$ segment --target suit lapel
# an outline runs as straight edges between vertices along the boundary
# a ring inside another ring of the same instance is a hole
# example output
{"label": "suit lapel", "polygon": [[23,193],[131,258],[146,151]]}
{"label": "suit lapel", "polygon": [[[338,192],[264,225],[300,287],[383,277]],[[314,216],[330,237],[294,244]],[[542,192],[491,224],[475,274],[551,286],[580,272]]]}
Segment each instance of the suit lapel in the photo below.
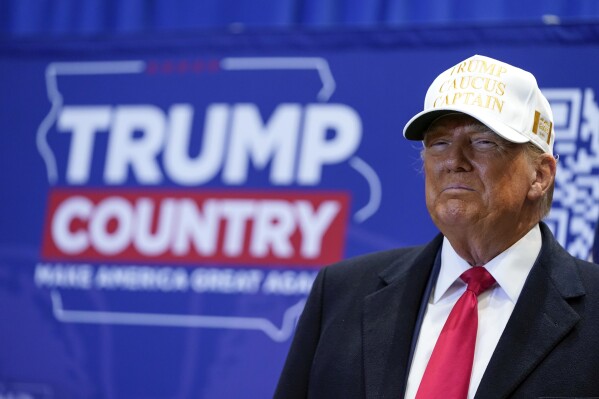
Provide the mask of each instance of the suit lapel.
{"label": "suit lapel", "polygon": [[545,225],[541,222],[541,228],[543,235],[543,246],[540,254],[528,277],[517,303],[480,383],[475,398],[507,397],[514,391],[564,337],[573,329],[580,317],[568,303],[568,299],[584,295],[584,290],[576,269],[571,258],[557,243]]}
{"label": "suit lapel", "polygon": [[364,369],[367,398],[393,397],[398,399],[403,394],[413,333],[415,327],[422,298],[435,258],[443,237],[439,236],[427,246],[421,252],[413,261],[403,262],[396,262],[379,274],[384,286],[364,299],[362,333],[363,331]]}

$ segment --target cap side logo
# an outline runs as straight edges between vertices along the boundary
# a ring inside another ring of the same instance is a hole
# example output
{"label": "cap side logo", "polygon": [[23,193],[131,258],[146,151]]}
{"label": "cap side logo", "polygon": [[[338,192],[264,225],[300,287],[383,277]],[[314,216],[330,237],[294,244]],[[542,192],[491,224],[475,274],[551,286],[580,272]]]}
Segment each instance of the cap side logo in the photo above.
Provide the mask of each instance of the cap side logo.
{"label": "cap side logo", "polygon": [[552,122],[546,119],[537,111],[535,111],[534,120],[532,130],[532,132],[540,137],[544,141],[549,145],[550,143],[552,131]]}

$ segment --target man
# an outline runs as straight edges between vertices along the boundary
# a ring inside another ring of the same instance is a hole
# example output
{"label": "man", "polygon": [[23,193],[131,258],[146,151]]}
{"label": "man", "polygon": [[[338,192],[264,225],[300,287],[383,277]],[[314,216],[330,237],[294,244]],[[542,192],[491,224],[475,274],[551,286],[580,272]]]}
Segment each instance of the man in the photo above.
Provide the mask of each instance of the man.
{"label": "man", "polygon": [[357,257],[323,269],[317,277],[300,321],[275,393],[276,399],[305,398],[485,398],[599,397],[599,267],[571,256],[558,244],[542,219],[550,209],[556,166],[553,150],[554,135],[551,109],[530,73],[488,57],[474,56],[440,74],[426,93],[424,110],[412,118],[404,128],[404,136],[411,140],[422,140],[427,209],[441,234],[426,246],[394,250]]}

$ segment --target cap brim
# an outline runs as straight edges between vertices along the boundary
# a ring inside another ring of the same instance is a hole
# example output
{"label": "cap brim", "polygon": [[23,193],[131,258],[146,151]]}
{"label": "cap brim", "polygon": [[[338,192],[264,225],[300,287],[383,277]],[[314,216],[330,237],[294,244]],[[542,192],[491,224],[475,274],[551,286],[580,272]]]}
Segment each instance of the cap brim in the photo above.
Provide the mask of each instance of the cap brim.
{"label": "cap brim", "polygon": [[404,137],[409,140],[423,140],[425,134],[433,121],[445,115],[455,113],[460,113],[468,115],[482,123],[488,127],[500,136],[511,142],[518,143],[525,143],[530,141],[530,139],[495,118],[482,115],[457,107],[445,107],[443,108],[423,111],[417,114],[408,121],[404,127],[403,132]]}

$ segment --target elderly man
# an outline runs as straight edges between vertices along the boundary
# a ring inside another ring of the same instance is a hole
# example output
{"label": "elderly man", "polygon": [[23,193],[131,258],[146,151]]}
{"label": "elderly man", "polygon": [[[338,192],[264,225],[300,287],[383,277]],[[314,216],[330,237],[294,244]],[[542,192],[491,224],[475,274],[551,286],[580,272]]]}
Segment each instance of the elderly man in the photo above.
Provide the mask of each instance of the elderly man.
{"label": "elderly man", "polygon": [[299,398],[480,398],[599,397],[599,266],[569,256],[541,220],[550,210],[556,166],[553,150],[552,113],[532,74],[498,60],[476,55],[439,74],[426,93],[424,110],[412,118],[404,128],[404,136],[411,140],[422,140],[427,209],[441,234],[426,246],[394,250],[362,256],[324,268],[318,275],[300,321],[274,397],[282,399]]}

